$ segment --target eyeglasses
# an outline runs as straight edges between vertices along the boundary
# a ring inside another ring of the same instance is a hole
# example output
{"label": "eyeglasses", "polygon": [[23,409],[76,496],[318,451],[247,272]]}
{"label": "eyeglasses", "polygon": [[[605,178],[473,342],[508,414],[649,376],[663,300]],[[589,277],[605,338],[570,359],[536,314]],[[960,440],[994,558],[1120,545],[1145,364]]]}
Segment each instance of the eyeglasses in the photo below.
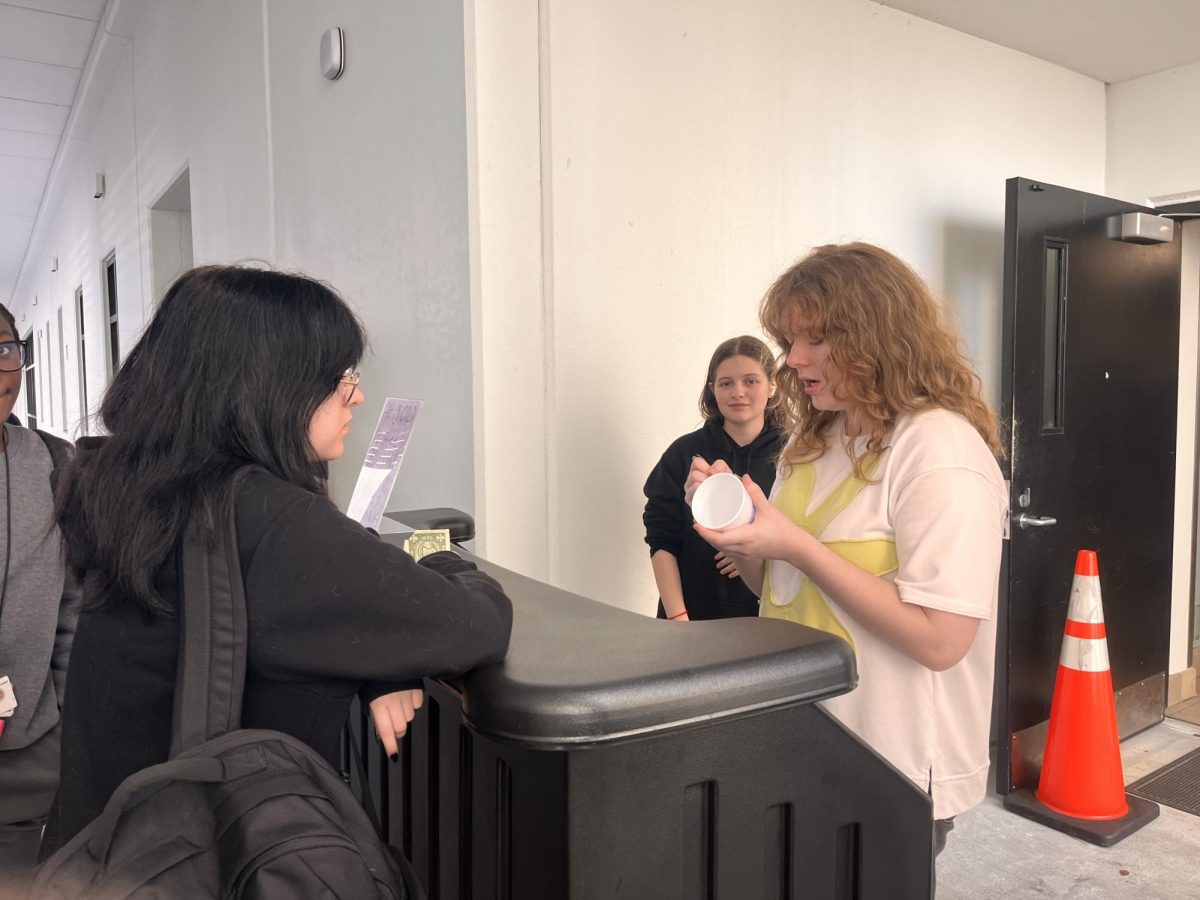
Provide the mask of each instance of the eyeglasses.
{"label": "eyeglasses", "polygon": [[26,341],[6,341],[0,343],[0,371],[12,372],[19,371],[25,367],[27,363],[28,355]]}
{"label": "eyeglasses", "polygon": [[359,372],[346,372],[339,380],[339,386],[338,391],[345,405],[348,406],[352,403],[355,393],[358,388],[360,382],[361,376]]}

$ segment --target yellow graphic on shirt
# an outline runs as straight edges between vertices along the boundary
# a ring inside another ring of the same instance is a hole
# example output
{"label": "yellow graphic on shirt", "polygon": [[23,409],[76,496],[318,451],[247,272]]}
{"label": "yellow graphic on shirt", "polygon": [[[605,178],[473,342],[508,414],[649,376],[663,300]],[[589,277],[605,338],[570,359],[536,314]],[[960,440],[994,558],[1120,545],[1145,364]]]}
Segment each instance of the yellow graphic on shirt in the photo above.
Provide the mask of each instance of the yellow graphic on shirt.
{"label": "yellow graphic on shirt", "polygon": [[[874,474],[882,459],[882,453],[875,453],[864,465],[864,479],[851,472],[811,514],[807,512],[817,477],[813,462],[795,465],[776,496],[775,505],[797,524],[819,539],[830,522],[852,502]],[[784,605],[777,605],[773,599],[770,575],[772,561],[767,561],[760,610],[760,616],[779,618],[816,628],[840,636],[854,647],[854,642],[810,577],[803,573],[794,597]],[[821,541],[832,551],[872,575],[882,576],[899,569],[894,540],[879,539]]]}

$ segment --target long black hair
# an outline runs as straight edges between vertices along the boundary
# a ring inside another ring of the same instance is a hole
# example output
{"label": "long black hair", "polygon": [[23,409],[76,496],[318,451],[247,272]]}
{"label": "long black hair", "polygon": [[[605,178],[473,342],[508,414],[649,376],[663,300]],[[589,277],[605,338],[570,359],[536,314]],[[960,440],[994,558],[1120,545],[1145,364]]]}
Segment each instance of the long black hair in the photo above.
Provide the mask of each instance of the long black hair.
{"label": "long black hair", "polygon": [[315,410],[336,390],[340,377],[359,362],[365,349],[362,327],[351,310],[328,286],[306,277],[246,267],[212,266],[191,269],[175,282],[107,390],[98,415],[109,436],[78,456],[59,495],[59,521],[70,549],[70,561],[96,578],[92,607],[132,603],[154,612],[167,609],[154,587],[155,575],[196,515],[209,531],[230,502],[225,489],[234,470],[256,463],[274,475],[313,492],[325,493],[327,469],[313,454],[307,430]]}

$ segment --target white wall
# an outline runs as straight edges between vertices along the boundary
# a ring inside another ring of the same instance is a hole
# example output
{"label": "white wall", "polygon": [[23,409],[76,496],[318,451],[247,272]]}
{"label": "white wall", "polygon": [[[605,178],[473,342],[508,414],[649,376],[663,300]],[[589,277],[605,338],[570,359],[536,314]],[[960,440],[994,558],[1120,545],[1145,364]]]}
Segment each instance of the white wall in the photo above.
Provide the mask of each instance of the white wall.
{"label": "white wall", "polygon": [[[15,304],[31,321],[46,322],[53,312],[40,298],[71,304],[75,287],[84,285],[89,402],[95,410],[108,377],[102,341],[107,329],[102,286],[102,261],[115,251],[118,281],[119,345],[122,356],[134,345],[153,309],[150,251],[149,207],[186,168],[191,168],[193,245],[196,262],[270,256],[270,236],[261,15],[256,6],[232,0],[194,4],[177,1],[125,5],[125,17],[113,24],[122,4],[111,4],[102,31],[124,33],[101,38],[84,76],[84,103],[73,115],[70,133],[15,294]],[[68,422],[53,429],[74,436],[80,413],[77,390],[68,390]],[[105,174],[105,197],[93,199],[96,172]],[[212,47],[222,47],[221,66],[213,66]],[[59,272],[50,273],[50,257],[59,256]],[[38,398],[42,410],[49,398]]]}
{"label": "white wall", "polygon": [[[1200,121],[1194,113],[1200,103],[1200,62],[1108,87],[1108,99],[1106,192],[1115,197],[1144,204],[1151,198],[1177,194],[1200,194]],[[1194,542],[1197,402],[1198,342],[1200,321],[1200,225],[1192,224],[1185,228],[1181,300],[1180,369],[1177,448],[1175,532],[1172,587],[1170,673],[1181,672],[1190,666],[1189,626],[1195,601],[1191,580]]]}
{"label": "white wall", "polygon": [[[74,437],[82,411],[78,388],[80,366],[75,343],[75,289],[82,287],[85,300],[88,400],[94,409],[107,378],[106,325],[103,309],[102,262],[110,252],[116,255],[118,299],[121,310],[119,343],[127,348],[142,327],[141,269],[136,176],[134,169],[134,115],[132,99],[132,54],[130,41],[115,37],[107,39],[108,67],[84,73],[85,82],[91,74],[94,127],[76,128],[60,152],[57,171],[14,294],[14,308],[20,329],[46,329],[56,317],[57,306],[63,304],[68,333],[68,421],[51,423],[47,414],[51,398],[39,392],[39,427]],[[106,190],[103,199],[93,199],[96,172],[105,172]],[[51,258],[58,256],[58,272],[51,272]],[[38,359],[39,370],[46,360]]]}
{"label": "white wall", "polygon": [[488,558],[598,599],[649,613],[656,600],[641,525],[641,484],[669,440],[699,424],[695,404],[711,349],[726,336],[758,330],[755,304],[773,277],[813,244],[857,238],[881,243],[913,262],[954,310],[993,401],[998,397],[1004,180],[1017,174],[1096,193],[1104,188],[1105,92],[1102,83],[864,0],[822,0],[651,5],[633,0],[475,0],[473,11],[475,160],[483,387],[481,501]]}
{"label": "white wall", "polygon": [[[355,306],[367,328],[375,354],[364,362],[364,404],[344,460],[331,470],[334,499],[346,501],[385,395],[414,396],[427,400],[393,498],[393,508],[450,505],[472,511],[474,496],[466,181],[466,135],[462,8],[456,4],[349,2],[186,0],[113,0],[88,72],[84,97],[13,302],[22,331],[54,322],[58,302],[73,330],[73,291],[84,285],[88,337],[104,334],[100,261],[116,250],[122,353],[129,351],[154,309],[150,207],[186,170],[190,176],[192,241],[195,263],[259,259],[327,279]],[[321,78],[318,53],[321,33],[335,24],[347,30],[347,73],[335,84]],[[107,378],[103,354],[88,342],[88,397],[95,407]],[[55,422],[55,430],[74,434],[80,411],[73,367],[68,370],[68,423]],[[95,172],[106,174],[105,198],[93,200]],[[60,260],[58,273],[48,271],[54,255]]]}
{"label": "white wall", "polygon": [[1152,197],[1189,192],[1200,193],[1200,119],[1194,114],[1200,99],[1200,62],[1107,87],[1108,99],[1106,191],[1111,196],[1142,204]]}
{"label": "white wall", "polygon": [[[149,206],[187,169],[196,262],[258,257],[327,278],[360,310],[373,339],[374,355],[363,365],[368,398],[333,489],[344,500],[384,395],[421,396],[427,401],[392,506],[455,505],[477,513],[484,553],[497,562],[618,605],[649,612],[655,599],[640,523],[642,480],[670,439],[698,424],[695,403],[706,358],[719,339],[757,329],[755,304],[772,277],[814,243],[852,239],[875,240],[913,261],[955,313],[993,401],[998,397],[1004,179],[1017,175],[1133,199],[1200,186],[1193,153],[1200,124],[1183,114],[1200,94],[1200,65],[1109,88],[1094,80],[864,0],[766,0],[740,6],[712,0],[667,6],[631,0],[468,0],[456,3],[289,0],[113,0],[14,302],[22,330],[52,327],[60,303],[71,329],[74,287],[84,286],[90,337],[102,335],[100,265],[109,250],[117,251],[124,351],[134,342],[153,306]],[[335,24],[347,29],[348,71],[338,83],[321,80],[316,60],[320,33]],[[94,404],[105,380],[105,360],[94,343],[88,356],[88,393]],[[68,421],[79,419],[78,391],[67,390]],[[108,177],[104,199],[90,197],[98,170]],[[68,382],[79,363],[67,342]]]}
{"label": "white wall", "polygon": [[[347,500],[386,395],[426,400],[392,496],[391,509],[449,506],[473,512],[475,504],[467,210],[466,127],[462,5],[414,0],[328,4],[319,0],[269,0],[271,131],[277,258],[333,283],[356,307],[368,328],[373,353],[362,364],[364,403],[347,444],[346,459],[356,463],[333,470],[334,499]],[[341,79],[331,83],[320,75],[317,52],[321,32],[336,25],[346,30],[347,68]]]}

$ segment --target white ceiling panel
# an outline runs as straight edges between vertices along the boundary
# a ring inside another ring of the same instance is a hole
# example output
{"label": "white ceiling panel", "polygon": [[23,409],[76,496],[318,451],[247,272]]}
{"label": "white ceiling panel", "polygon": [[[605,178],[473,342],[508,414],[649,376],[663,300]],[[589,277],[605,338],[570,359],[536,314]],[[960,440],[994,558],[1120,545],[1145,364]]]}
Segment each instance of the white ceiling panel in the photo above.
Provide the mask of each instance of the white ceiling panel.
{"label": "white ceiling panel", "polygon": [[49,161],[54,159],[59,141],[58,135],[37,134],[0,128],[0,156],[15,157],[23,157]]}
{"label": "white ceiling panel", "polygon": [[97,26],[95,21],[36,11],[0,3],[0,57],[31,61],[82,69],[86,61]]}
{"label": "white ceiling panel", "polygon": [[62,132],[70,111],[70,107],[12,99],[0,96],[0,123],[6,130],[30,132],[38,134],[60,135]]}
{"label": "white ceiling panel", "polygon": [[882,0],[882,4],[1076,71],[1107,83],[1118,83],[1200,60],[1200,0],[1139,0],[1135,3],[1112,0],[971,0]]}
{"label": "white ceiling panel", "polygon": [[7,5],[46,12],[98,21],[102,15],[106,4],[106,0],[3,0],[3,5]]}
{"label": "white ceiling panel", "polygon": [[44,181],[48,176],[53,160],[24,157],[17,157],[0,155],[0,177],[9,177]]}
{"label": "white ceiling panel", "polygon": [[8,294],[17,279],[21,263],[32,232],[34,218],[0,214],[0,301],[8,305],[10,298]]}
{"label": "white ceiling panel", "polygon": [[0,208],[10,215],[21,217],[27,216],[31,217],[36,216],[41,200],[44,187],[44,180],[24,178],[0,174]]}
{"label": "white ceiling panel", "polygon": [[80,70],[72,68],[0,57],[0,96],[67,106],[71,106],[80,76]]}

